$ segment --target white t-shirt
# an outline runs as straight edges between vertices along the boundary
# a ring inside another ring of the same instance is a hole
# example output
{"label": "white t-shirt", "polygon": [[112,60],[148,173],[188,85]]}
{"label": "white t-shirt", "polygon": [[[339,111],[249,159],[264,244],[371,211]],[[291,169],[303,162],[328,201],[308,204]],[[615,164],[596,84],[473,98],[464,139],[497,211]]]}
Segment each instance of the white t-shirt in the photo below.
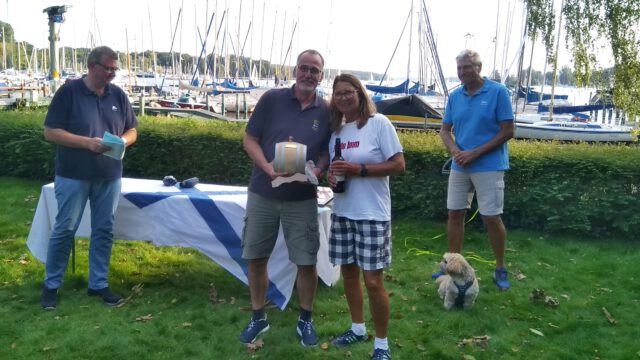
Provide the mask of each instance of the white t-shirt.
{"label": "white t-shirt", "polygon": [[[384,162],[394,155],[403,151],[395,129],[389,119],[381,114],[374,114],[363,128],[358,129],[355,121],[347,124],[337,133],[332,134],[330,142],[330,159],[334,156],[334,146],[336,137],[340,137],[342,146],[342,157],[348,162],[362,164],[375,164]],[[344,193],[334,195],[334,199],[332,211],[334,214],[354,220],[368,220],[391,221],[391,202],[388,176],[377,177],[371,176],[364,177],[356,176],[346,176],[346,189]]]}

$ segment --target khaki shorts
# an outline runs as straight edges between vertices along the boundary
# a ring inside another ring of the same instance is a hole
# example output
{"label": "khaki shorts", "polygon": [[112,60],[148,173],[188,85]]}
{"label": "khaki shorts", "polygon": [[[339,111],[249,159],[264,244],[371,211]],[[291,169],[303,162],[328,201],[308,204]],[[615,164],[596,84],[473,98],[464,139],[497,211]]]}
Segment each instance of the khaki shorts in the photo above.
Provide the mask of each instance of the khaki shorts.
{"label": "khaki shorts", "polygon": [[469,173],[452,170],[449,176],[448,188],[447,207],[450,210],[470,209],[475,192],[477,196],[478,207],[481,215],[490,216],[499,215],[503,213],[505,183],[504,182],[504,171],[485,172]]}
{"label": "khaki shorts", "polygon": [[248,195],[242,244],[243,250],[243,259],[250,259],[269,258],[275,246],[281,224],[290,261],[297,265],[315,265],[317,261],[317,254],[319,247],[319,229],[317,211],[317,198],[300,201],[283,201],[271,199],[249,192]]}

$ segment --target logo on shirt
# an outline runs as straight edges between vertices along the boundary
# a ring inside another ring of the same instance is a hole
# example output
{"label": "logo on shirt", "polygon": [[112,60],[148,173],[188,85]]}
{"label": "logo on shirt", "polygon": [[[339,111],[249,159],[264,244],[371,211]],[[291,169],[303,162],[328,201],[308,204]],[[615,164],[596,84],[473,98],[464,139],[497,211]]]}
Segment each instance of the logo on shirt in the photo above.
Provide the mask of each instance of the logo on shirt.
{"label": "logo on shirt", "polygon": [[487,102],[489,101],[483,100],[480,102],[481,107],[482,106],[488,106],[489,103]]}
{"label": "logo on shirt", "polygon": [[114,105],[112,105],[112,111],[118,111],[118,108]]}
{"label": "logo on shirt", "polygon": [[319,129],[320,124],[319,120],[315,119],[317,120],[313,120],[312,129],[313,131],[317,132]]}
{"label": "logo on shirt", "polygon": [[360,142],[361,141],[346,141],[348,142],[344,143],[341,144],[343,149],[359,148]]}

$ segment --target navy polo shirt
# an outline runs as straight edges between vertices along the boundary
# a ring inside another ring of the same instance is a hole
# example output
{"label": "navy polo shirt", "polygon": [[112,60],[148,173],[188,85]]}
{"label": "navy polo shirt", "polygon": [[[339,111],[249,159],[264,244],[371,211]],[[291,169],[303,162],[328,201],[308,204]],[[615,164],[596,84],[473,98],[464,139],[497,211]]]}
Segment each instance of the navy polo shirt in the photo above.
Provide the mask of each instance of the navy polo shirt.
{"label": "navy polo shirt", "polygon": [[[272,89],[265,93],[259,100],[246,128],[246,133],[257,138],[265,157],[268,162],[273,162],[275,155],[275,143],[287,141],[291,135],[294,141],[307,146],[307,161],[312,160],[317,164],[320,153],[327,151],[331,132],[329,126],[329,109],[324,99],[317,95],[314,103],[302,110],[292,88]],[[262,196],[274,199],[289,201],[299,201],[317,197],[316,187],[309,183],[294,182],[284,184],[272,189],[270,176],[254,165],[249,186],[249,190]]]}
{"label": "navy polo shirt", "polygon": [[[63,129],[73,134],[90,137],[103,137],[105,130],[119,137],[128,130],[137,126],[137,121],[127,96],[119,87],[109,83],[102,98],[87,87],[82,79],[78,79],[65,84],[56,92],[49,107],[44,123],[45,127],[53,129]],[[122,177],[122,161],[111,158],[88,150],[57,145],[56,156],[56,175],[79,180],[112,180]]]}

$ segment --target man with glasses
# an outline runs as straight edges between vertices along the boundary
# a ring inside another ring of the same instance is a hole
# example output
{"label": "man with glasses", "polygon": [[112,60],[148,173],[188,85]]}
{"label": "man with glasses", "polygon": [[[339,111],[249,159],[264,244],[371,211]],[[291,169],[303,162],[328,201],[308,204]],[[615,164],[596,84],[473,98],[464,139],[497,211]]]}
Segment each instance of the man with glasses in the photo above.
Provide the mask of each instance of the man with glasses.
{"label": "man with glasses", "polygon": [[328,165],[329,115],[326,101],[316,94],[316,89],[323,77],[324,58],[315,50],[305,50],[298,57],[295,69],[296,83],[290,88],[271,89],[261,97],[248,123],[244,140],[244,148],[254,164],[249,186],[243,242],[243,258],[248,261],[248,278],[253,314],[249,323],[238,337],[243,344],[253,343],[259,335],[270,328],[265,312],[265,300],[269,285],[267,265],[276,242],[279,228],[281,223],[290,259],[297,266],[298,272],[296,284],[300,305],[300,313],[296,330],[303,346],[316,346],[318,341],[312,318],[313,303],[317,284],[316,264],[319,241],[316,186],[308,182],[290,182],[272,188],[272,180],[279,176],[292,174],[277,173],[274,169],[275,145],[292,137],[297,142],[307,145],[307,160],[313,160],[317,166],[314,170],[317,178]]}
{"label": "man with glasses", "polygon": [[81,79],[71,81],[62,86],[54,96],[45,119],[44,139],[56,144],[55,193],[58,206],[58,213],[49,242],[45,270],[45,278],[40,303],[44,310],[56,309],[58,299],[57,295],[67,266],[70,252],[87,200],[90,202],[92,228],[89,249],[89,265],[88,296],[100,296],[106,305],[114,306],[122,302],[123,298],[109,288],[108,274],[113,238],[112,228],[121,188],[122,161],[102,154],[111,148],[100,143],[105,131],[121,137],[127,147],[137,140],[137,121],[127,96],[121,89],[111,83],[118,68],[118,56],[112,49],[103,46],[93,49],[87,58],[88,74]]}

